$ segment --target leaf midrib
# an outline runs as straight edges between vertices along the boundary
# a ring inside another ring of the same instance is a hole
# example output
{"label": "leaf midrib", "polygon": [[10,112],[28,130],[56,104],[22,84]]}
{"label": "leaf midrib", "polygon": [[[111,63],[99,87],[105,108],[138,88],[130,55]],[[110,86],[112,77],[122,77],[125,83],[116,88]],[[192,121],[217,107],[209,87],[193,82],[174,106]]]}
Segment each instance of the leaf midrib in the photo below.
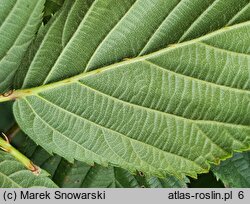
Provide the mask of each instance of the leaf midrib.
{"label": "leaf midrib", "polygon": [[[23,98],[27,96],[34,95],[35,95],[41,92],[59,87],[73,83],[74,83],[87,77],[98,74],[99,73],[109,71],[122,66],[131,64],[149,59],[170,51],[173,50],[186,46],[193,44],[198,43],[201,41],[223,33],[235,29],[250,25],[250,21],[245,21],[247,22],[240,23],[229,27],[225,27],[213,32],[195,39],[188,41],[172,45],[170,45],[167,47],[163,49],[156,51],[146,55],[140,56],[123,61],[108,65],[92,71],[88,72],[84,72],[74,76],[58,81],[52,83],[31,88],[23,89],[15,91],[15,98]],[[198,80],[201,82],[225,89],[233,90],[236,92],[238,92],[250,94],[250,91],[248,90],[239,89],[207,81],[196,78],[190,77],[192,76],[183,75],[184,77],[188,77],[193,79]],[[239,55],[244,54],[242,55],[250,56],[250,55],[239,53]],[[176,74],[181,74],[179,73],[173,72]],[[166,71],[171,71],[167,69],[166,69]],[[227,51],[230,52],[232,51]],[[234,53],[236,52],[231,52]]]}

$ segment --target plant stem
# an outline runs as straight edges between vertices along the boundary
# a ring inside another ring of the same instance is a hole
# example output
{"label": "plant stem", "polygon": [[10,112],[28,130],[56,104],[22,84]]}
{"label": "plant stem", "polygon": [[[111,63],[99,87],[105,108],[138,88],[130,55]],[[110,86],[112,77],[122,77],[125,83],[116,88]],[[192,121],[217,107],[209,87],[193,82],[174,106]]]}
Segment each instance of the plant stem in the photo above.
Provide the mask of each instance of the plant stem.
{"label": "plant stem", "polygon": [[6,138],[6,140],[4,140],[1,136],[0,139],[0,148],[6,152],[12,155],[13,156],[19,161],[28,169],[34,173],[35,175],[39,175],[40,173],[40,168],[37,166],[33,164],[33,162],[20,152],[12,146],[11,145],[8,140],[7,138],[8,137],[3,134]]}
{"label": "plant stem", "polygon": [[9,96],[0,95],[0,102],[4,102],[13,100],[15,99]]}
{"label": "plant stem", "polygon": [[24,97],[28,95],[32,95],[32,91],[31,93],[32,88],[30,89],[25,89],[21,90],[23,89],[17,90],[11,90],[3,94],[0,94],[0,103],[3,102],[14,100],[16,100],[16,99]]}

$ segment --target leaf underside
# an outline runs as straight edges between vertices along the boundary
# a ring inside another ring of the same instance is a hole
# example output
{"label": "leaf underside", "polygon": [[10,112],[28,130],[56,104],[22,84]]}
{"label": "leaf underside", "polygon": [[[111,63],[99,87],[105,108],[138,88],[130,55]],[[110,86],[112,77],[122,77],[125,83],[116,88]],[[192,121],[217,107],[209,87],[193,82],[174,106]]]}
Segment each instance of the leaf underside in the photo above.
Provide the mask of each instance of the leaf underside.
{"label": "leaf underside", "polygon": [[33,140],[47,151],[56,153],[70,161],[77,160],[86,162],[93,165],[94,162],[106,166],[110,164],[124,168],[132,172],[137,170],[149,175],[164,177],[166,173],[180,177],[187,175],[194,177],[199,173],[207,172],[212,162],[216,164],[232,155],[232,151],[242,151],[250,148],[250,25],[250,0],[184,0],[180,1],[142,0],[115,1],[90,0],[84,1],[66,1],[61,11],[56,14],[45,27],[40,28],[37,39],[33,42],[16,75],[15,88],[25,89],[22,97],[14,103],[14,114],[20,126]]}
{"label": "leaf underside", "polygon": [[186,187],[186,182],[189,182],[187,178],[184,180],[179,180],[172,176],[168,175],[167,178],[160,179],[155,177],[148,178],[140,173],[133,175],[127,171],[123,169],[115,167],[103,167],[99,165],[90,166],[82,162],[76,161],[72,164],[57,155],[52,155],[48,154],[45,150],[38,146],[29,138],[22,132],[20,132],[13,138],[12,142],[21,152],[29,157],[35,164],[39,166],[50,174],[51,179],[60,187],[67,188],[78,188],[82,187],[87,188],[115,188],[136,188],[140,187],[153,188],[175,188]]}
{"label": "leaf underside", "polygon": [[17,69],[21,62],[21,60],[24,55],[42,20],[42,13],[44,5],[45,0],[33,1],[35,0],[9,0],[7,1],[1,1],[0,6],[0,70],[0,93],[8,90],[12,88],[12,84],[13,78]]}

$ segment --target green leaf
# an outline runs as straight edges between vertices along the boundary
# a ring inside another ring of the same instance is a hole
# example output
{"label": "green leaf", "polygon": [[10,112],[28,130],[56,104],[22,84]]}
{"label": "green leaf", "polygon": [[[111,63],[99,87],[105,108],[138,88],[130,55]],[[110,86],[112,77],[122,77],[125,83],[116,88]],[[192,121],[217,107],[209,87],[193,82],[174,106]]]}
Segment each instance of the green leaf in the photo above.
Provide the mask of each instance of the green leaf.
{"label": "green leaf", "polygon": [[250,168],[250,152],[247,152],[243,153],[235,153],[233,157],[227,160],[222,162],[219,166],[213,166],[212,170],[216,177],[222,181],[226,187],[237,188],[249,188],[250,186],[250,174],[249,176]]}
{"label": "green leaf", "polygon": [[13,139],[12,143],[24,154],[30,158],[35,164],[39,166],[45,170],[50,174],[53,181],[60,187],[71,187],[69,188],[83,187],[87,188],[92,187],[115,187],[119,188],[122,187],[131,188],[140,187],[155,188],[186,187],[187,178],[183,181],[177,180],[175,177],[168,175],[167,178],[159,179],[155,177],[147,178],[141,175],[132,175],[127,171],[123,169],[115,167],[102,167],[99,165],[90,166],[82,162],[75,161],[73,164],[68,162],[60,157],[56,155],[50,155],[40,147],[35,144],[22,132],[19,132]]}
{"label": "green leaf", "polygon": [[64,0],[46,0],[44,11],[43,19],[44,17],[43,22],[45,22],[46,23],[54,14],[57,10],[58,11],[63,4]]}
{"label": "green leaf", "polygon": [[175,188],[186,187],[185,181],[178,181],[175,177],[169,176],[164,179],[159,179],[155,177],[147,178],[143,176],[135,175],[130,174],[129,172],[123,169],[114,167],[103,167],[99,165],[91,166],[84,164],[86,163],[76,161],[73,165],[64,160],[63,159],[58,167],[53,179],[60,187],[67,188],[92,188],[99,187],[104,188],[102,187],[121,188],[136,188],[140,187],[155,188]]}
{"label": "green leaf", "polygon": [[187,175],[194,177],[199,173],[208,172],[211,163],[217,164],[221,160],[230,157],[235,150],[242,151],[250,148],[250,86],[249,79],[250,25],[249,0],[194,0],[173,1],[149,0],[137,0],[119,1],[113,0],[79,1],[67,1],[62,9],[41,32],[40,38],[34,43],[39,49],[33,54],[28,53],[29,61],[25,63],[17,76],[17,87],[24,89],[16,92],[1,101],[18,98],[14,105],[15,116],[20,126],[33,140],[47,151],[56,153],[70,161],[79,160],[93,165],[94,162],[106,166],[110,164],[124,168],[132,172],[140,171],[148,175],[163,177],[168,173],[180,177]]}
{"label": "green leaf", "polygon": [[36,165],[45,170],[49,173],[52,179],[62,158],[57,155],[51,155],[42,148],[36,144],[28,137],[21,131],[19,131],[13,138],[11,142],[14,147],[15,147],[22,153],[27,157]]}
{"label": "green leaf", "polygon": [[13,158],[7,153],[2,152],[4,151],[0,151],[0,187],[3,188],[16,188],[23,187],[21,188],[36,187],[47,187],[51,188],[54,187],[58,187],[47,177],[48,175],[43,169],[39,176],[34,175],[31,171],[27,170],[21,163],[17,161]]}
{"label": "green leaf", "polygon": [[0,8],[0,66],[0,93],[4,92],[12,87],[13,77],[20,63],[22,58],[37,30],[38,26],[41,22],[42,18],[42,13],[44,6],[44,0],[40,0],[36,1],[32,0],[10,0],[6,1],[1,1]]}

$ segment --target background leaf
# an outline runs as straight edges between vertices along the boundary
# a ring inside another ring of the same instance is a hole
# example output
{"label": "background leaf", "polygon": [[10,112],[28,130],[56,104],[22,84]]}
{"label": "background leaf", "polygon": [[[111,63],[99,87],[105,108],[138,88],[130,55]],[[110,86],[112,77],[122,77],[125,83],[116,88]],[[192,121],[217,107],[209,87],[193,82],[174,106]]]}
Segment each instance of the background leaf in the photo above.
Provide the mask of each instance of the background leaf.
{"label": "background leaf", "polygon": [[57,186],[47,177],[49,175],[44,171],[43,170],[39,176],[34,175],[31,171],[27,170],[21,163],[17,161],[11,156],[7,153],[4,152],[0,150],[0,187],[3,188],[16,188],[20,187],[24,188],[33,187],[47,187],[52,188]]}
{"label": "background leaf", "polygon": [[42,13],[44,6],[44,0],[40,0],[36,1],[32,0],[10,0],[6,1],[1,1],[0,8],[0,66],[0,94],[12,88],[13,78],[16,71],[20,63],[23,56],[36,32],[42,20]]}
{"label": "background leaf", "polygon": [[250,174],[249,176],[250,168],[250,152],[248,151],[249,152],[239,153],[235,153],[233,157],[227,160],[222,162],[219,166],[213,166],[212,171],[213,169],[213,172],[216,176],[219,179],[224,183],[226,187],[237,188],[249,188],[250,186]]}
{"label": "background leaf", "polygon": [[12,108],[13,102],[9,102],[5,103],[0,103],[0,132],[6,132],[13,126],[15,122],[14,117],[12,112]]}
{"label": "background leaf", "polygon": [[46,24],[49,20],[56,12],[57,11],[60,9],[63,4],[64,0],[46,0],[45,5],[44,13],[43,18],[43,22]]}
{"label": "background leaf", "polygon": [[177,188],[186,187],[185,181],[179,181],[172,176],[168,176],[164,179],[159,179],[155,177],[147,178],[143,176],[137,175],[132,175],[127,171],[120,168],[112,167],[103,167],[96,165],[92,167],[81,162],[76,161],[73,165],[63,160],[58,167],[57,171],[53,179],[59,186],[64,187],[90,188],[97,187],[125,188],[145,187],[148,188]]}
{"label": "background leaf", "polygon": [[217,179],[214,174],[210,171],[209,173],[203,174],[198,175],[197,179],[190,179],[190,181],[188,185],[188,188],[225,188],[225,186],[222,181]]}

